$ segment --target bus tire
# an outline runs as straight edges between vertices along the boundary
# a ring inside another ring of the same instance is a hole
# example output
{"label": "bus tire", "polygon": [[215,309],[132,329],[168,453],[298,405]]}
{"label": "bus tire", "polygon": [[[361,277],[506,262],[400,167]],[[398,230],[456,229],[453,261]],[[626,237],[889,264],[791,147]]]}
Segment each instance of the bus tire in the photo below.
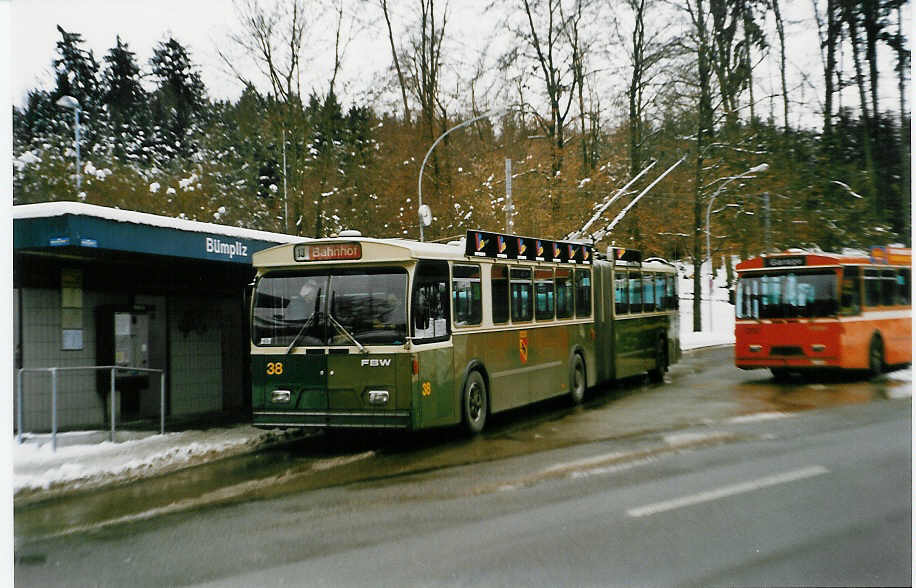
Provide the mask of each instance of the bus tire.
{"label": "bus tire", "polygon": [[463,425],[466,432],[470,435],[478,435],[483,429],[487,418],[488,402],[486,384],[479,371],[474,370],[469,373],[465,382],[462,396],[463,418]]}
{"label": "bus tire", "polygon": [[587,381],[586,378],[585,365],[581,355],[574,352],[570,366],[570,400],[573,405],[578,405],[582,403],[584,399]]}
{"label": "bus tire", "polygon": [[778,382],[784,382],[788,381],[789,377],[789,371],[787,368],[775,367],[771,367],[770,370],[772,374],[774,380]]}
{"label": "bus tire", "polygon": [[668,364],[668,346],[664,337],[660,337],[657,342],[655,351],[656,363],[656,367],[648,371],[650,381],[657,383],[662,383],[664,380],[664,375],[667,370]]}
{"label": "bus tire", "polygon": [[868,366],[868,370],[871,377],[876,377],[882,374],[885,370],[885,362],[883,344],[881,338],[876,335],[872,339],[869,349]]}

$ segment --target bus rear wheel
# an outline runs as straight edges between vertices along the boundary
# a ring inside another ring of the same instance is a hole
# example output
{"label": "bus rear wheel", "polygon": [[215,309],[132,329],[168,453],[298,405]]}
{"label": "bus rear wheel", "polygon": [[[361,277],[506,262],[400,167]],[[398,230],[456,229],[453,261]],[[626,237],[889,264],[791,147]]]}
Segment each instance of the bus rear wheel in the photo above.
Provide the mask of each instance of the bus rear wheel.
{"label": "bus rear wheel", "polygon": [[462,403],[463,411],[463,423],[465,431],[471,435],[479,434],[483,429],[486,421],[487,413],[487,394],[486,385],[479,371],[472,371],[468,376],[464,386]]}
{"label": "bus rear wheel", "polygon": [[656,345],[655,353],[656,363],[656,367],[648,371],[649,379],[655,383],[660,383],[664,381],[664,375],[667,370],[668,364],[667,350],[668,346],[664,338],[658,338]]}
{"label": "bus rear wheel", "polygon": [[577,405],[583,403],[586,387],[586,378],[584,362],[581,355],[575,353],[570,366],[570,399],[573,405]]}
{"label": "bus rear wheel", "polygon": [[869,352],[869,372],[872,378],[880,375],[884,372],[885,368],[883,344],[880,338],[876,336],[871,341]]}

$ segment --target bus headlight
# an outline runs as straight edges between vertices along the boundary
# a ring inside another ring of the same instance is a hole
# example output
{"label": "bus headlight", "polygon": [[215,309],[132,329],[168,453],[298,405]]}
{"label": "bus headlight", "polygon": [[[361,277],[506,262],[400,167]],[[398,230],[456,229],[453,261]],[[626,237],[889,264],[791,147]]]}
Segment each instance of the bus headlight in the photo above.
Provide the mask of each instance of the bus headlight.
{"label": "bus headlight", "polygon": [[291,398],[291,392],[288,390],[273,390],[271,394],[271,403],[289,403]]}
{"label": "bus headlight", "polygon": [[389,392],[386,390],[368,390],[368,400],[370,404],[377,405],[384,405],[388,403],[389,399]]}

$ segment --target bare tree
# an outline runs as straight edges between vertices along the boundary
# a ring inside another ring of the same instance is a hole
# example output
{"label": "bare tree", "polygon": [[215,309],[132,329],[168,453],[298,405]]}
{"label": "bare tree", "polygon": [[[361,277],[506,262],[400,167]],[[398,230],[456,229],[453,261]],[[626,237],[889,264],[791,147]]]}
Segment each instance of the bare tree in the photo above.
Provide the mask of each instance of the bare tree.
{"label": "bare tree", "polygon": [[[254,62],[257,70],[269,82],[273,95],[284,103],[301,96],[301,53],[307,30],[307,6],[303,0],[289,0],[266,6],[257,0],[235,0],[235,8],[242,30],[229,34],[229,41]],[[236,62],[236,58],[223,49],[217,49],[219,56],[232,73],[246,86],[257,86]]]}
{"label": "bare tree", "polygon": [[[543,84],[550,113],[548,118],[535,112],[538,122],[552,143],[553,162],[552,168],[555,175],[562,167],[566,125],[579,81],[575,72],[576,51],[568,45],[570,37],[566,29],[568,24],[564,18],[560,0],[522,0],[528,29],[518,30],[516,34],[530,50],[535,70],[540,73],[540,80]],[[581,15],[579,7],[573,13]],[[577,0],[577,5],[583,1]]]}
{"label": "bare tree", "polygon": [[406,78],[402,70],[398,54],[398,49],[395,43],[391,20],[387,0],[379,0],[380,5],[386,22],[389,44],[391,50],[393,63],[396,71],[402,98],[404,122],[409,125],[410,119],[410,113],[407,96],[408,90]]}
{"label": "bare tree", "polygon": [[784,129],[787,134],[790,130],[789,107],[789,101],[786,74],[786,46],[784,22],[781,13],[779,0],[770,0],[775,19],[777,34],[779,41],[779,67],[782,92],[784,121]]}
{"label": "bare tree", "polygon": [[[673,58],[674,50],[673,39],[663,40],[661,25],[649,30],[650,14],[658,5],[651,0],[625,0],[632,14],[633,27],[622,44],[626,48],[630,64],[629,81],[626,94],[628,109],[628,129],[630,173],[633,177],[642,169],[649,158],[646,153],[647,127],[647,110],[649,103],[657,97],[649,93],[659,72],[658,66],[667,58]],[[657,12],[651,16],[657,18]]]}
{"label": "bare tree", "polygon": [[702,330],[701,309],[701,300],[702,286],[701,282],[703,226],[702,207],[702,190],[705,152],[710,142],[714,129],[714,114],[711,85],[713,73],[712,68],[713,40],[710,35],[707,13],[706,0],[687,0],[686,7],[691,23],[691,33],[696,53],[696,76],[698,88],[698,108],[695,165],[694,176],[694,228],[692,252],[694,267],[693,331],[698,332]]}
{"label": "bare tree", "polygon": [[436,114],[440,114],[444,122],[446,113],[440,97],[440,81],[442,70],[442,48],[447,20],[447,2],[438,20],[435,0],[419,0],[419,31],[412,41],[412,52],[410,57],[413,81],[413,90],[420,106],[420,115],[430,142],[434,141],[438,135],[435,128]]}
{"label": "bare tree", "polygon": [[834,77],[837,73],[838,66],[837,55],[837,49],[840,41],[842,23],[839,17],[838,6],[838,0],[827,0],[825,14],[821,16],[818,5],[818,0],[812,0],[813,7],[820,41],[822,60],[824,68],[824,116],[823,131],[828,140],[833,136],[833,101],[835,92]]}

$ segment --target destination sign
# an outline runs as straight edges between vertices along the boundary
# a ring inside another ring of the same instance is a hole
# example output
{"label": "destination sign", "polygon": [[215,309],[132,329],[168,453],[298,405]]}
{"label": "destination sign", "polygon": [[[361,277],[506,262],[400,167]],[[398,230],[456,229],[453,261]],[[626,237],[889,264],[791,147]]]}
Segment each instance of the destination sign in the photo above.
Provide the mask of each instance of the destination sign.
{"label": "destination sign", "polygon": [[542,261],[576,264],[591,264],[593,257],[593,247],[589,244],[533,238],[475,230],[469,230],[466,235],[465,254],[470,257],[483,257],[513,260]]}
{"label": "destination sign", "polygon": [[911,260],[911,252],[910,248],[897,247],[891,246],[873,246],[870,250],[870,256],[872,263],[879,264],[902,265],[909,265]]}
{"label": "destination sign", "polygon": [[615,261],[626,262],[634,262],[641,263],[642,259],[642,255],[639,250],[616,247],[609,247],[608,252],[609,257],[612,257]]}
{"label": "destination sign", "polygon": [[806,256],[789,256],[785,257],[764,257],[764,267],[794,267],[806,265]]}
{"label": "destination sign", "polygon": [[324,244],[299,244],[294,247],[294,259],[301,262],[308,261],[351,260],[360,259],[362,255],[361,247],[361,243],[326,243]]}

